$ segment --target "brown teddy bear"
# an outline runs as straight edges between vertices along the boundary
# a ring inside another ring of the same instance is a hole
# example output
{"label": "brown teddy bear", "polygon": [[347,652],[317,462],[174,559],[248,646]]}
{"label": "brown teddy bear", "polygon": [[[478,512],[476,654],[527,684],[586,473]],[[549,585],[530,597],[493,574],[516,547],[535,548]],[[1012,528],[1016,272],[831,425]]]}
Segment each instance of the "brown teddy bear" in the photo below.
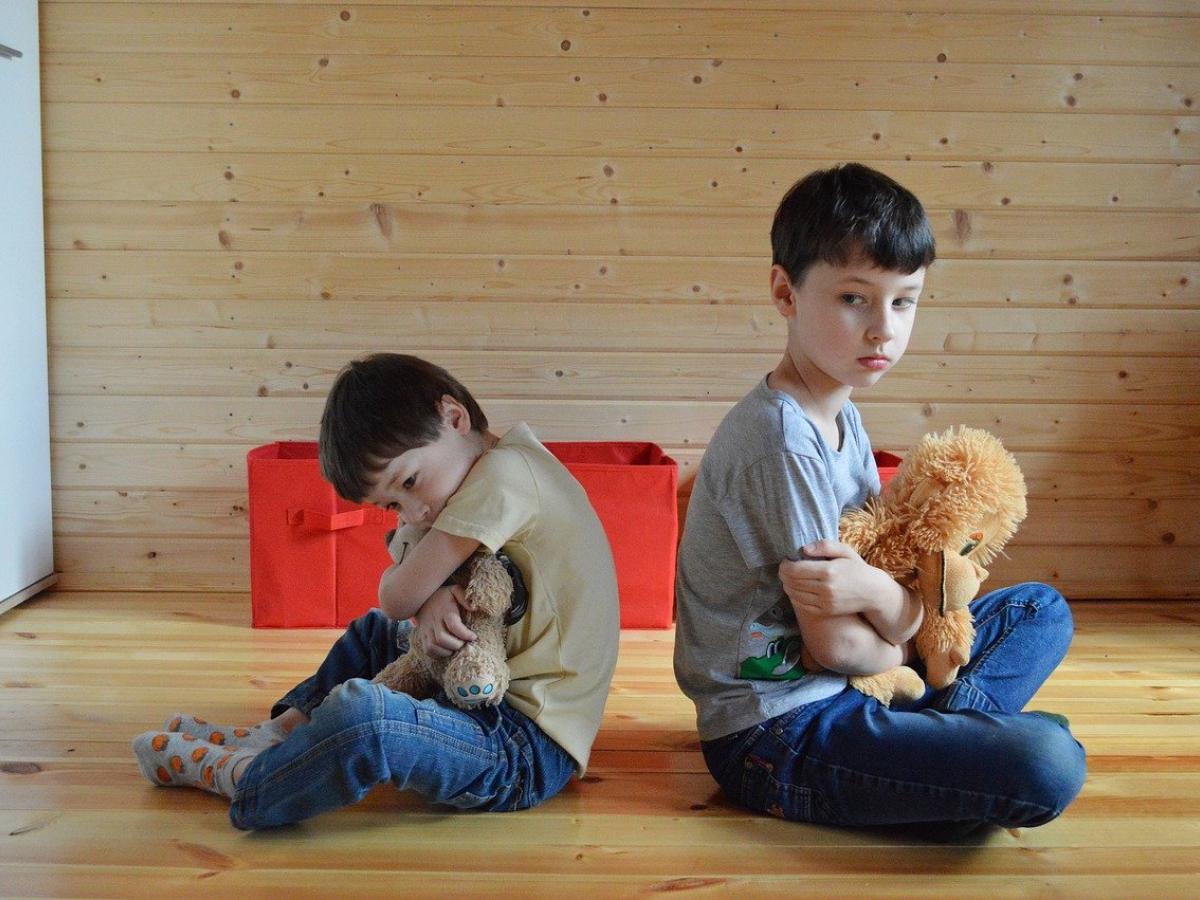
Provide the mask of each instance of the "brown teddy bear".
{"label": "brown teddy bear", "polygon": [[[926,679],[935,689],[950,685],[969,658],[974,638],[973,620],[968,606],[989,574],[983,566],[989,563],[1008,541],[1027,514],[1025,480],[1015,460],[994,435],[980,429],[963,427],[925,436],[902,462],[886,490],[862,509],[845,513],[839,524],[839,537],[870,563],[920,595],[925,615],[915,637],[915,646],[926,667]],[[901,666],[878,675],[850,678],[850,685],[888,705],[894,699],[915,700],[924,694],[925,685],[913,669]]]}
{"label": "brown teddy bear", "polygon": [[[419,699],[433,697],[440,687],[454,704],[464,709],[498,704],[506,692],[510,678],[506,649],[507,626],[518,619],[524,610],[525,592],[519,571],[505,556],[480,550],[463,563],[446,584],[460,585],[464,589],[463,622],[478,636],[446,659],[429,656],[410,635],[410,650],[378,673],[372,681]],[[427,532],[403,525],[393,533],[388,542],[389,553],[397,564],[402,562],[405,555]]]}

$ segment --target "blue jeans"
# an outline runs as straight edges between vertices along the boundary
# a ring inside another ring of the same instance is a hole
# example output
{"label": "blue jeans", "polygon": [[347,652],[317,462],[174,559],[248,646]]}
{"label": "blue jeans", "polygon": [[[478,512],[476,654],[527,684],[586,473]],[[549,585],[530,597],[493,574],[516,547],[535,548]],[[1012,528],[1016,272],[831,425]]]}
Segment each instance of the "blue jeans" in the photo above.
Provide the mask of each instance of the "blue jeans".
{"label": "blue jeans", "polygon": [[793,820],[847,826],[929,823],[939,826],[930,834],[950,836],[985,823],[1009,827],[1040,825],[1058,816],[1080,791],[1085,777],[1085,753],[1066,726],[1044,715],[1020,712],[1067,652],[1073,629],[1069,607],[1060,594],[1046,585],[1030,583],[990,593],[971,604],[977,631],[972,658],[953,685],[923,698],[913,708],[893,710],[852,689],[823,700],[804,705],[745,730],[702,744],[707,766],[727,795],[748,808]]}
{"label": "blue jeans", "polygon": [[311,721],[294,729],[284,741],[259,753],[243,771],[230,811],[231,822],[240,829],[256,829],[292,823],[359,801],[375,785],[390,780],[397,788],[413,790],[430,801],[464,809],[504,811],[529,808],[560,792],[576,769],[573,759],[528,718],[503,701],[498,706],[464,711],[450,703],[444,694],[420,701],[367,680],[407,650],[410,625],[389,620],[375,609],[351,623],[315,674],[291,690],[272,710],[272,716],[293,707],[311,716]]}

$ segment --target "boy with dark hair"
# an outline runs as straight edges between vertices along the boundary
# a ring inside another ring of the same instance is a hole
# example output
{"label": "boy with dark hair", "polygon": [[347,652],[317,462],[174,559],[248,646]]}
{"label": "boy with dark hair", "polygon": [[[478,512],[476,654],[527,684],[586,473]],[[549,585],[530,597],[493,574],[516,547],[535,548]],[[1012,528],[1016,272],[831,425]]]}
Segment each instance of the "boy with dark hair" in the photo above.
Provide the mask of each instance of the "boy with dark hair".
{"label": "boy with dark hair", "polygon": [[[787,342],[781,362],[727,414],[709,445],[695,480],[678,559],[675,670],[680,686],[694,702],[707,767],[729,796],[752,809],[791,819],[846,825],[929,823],[944,837],[988,823],[1010,826],[1041,824],[1057,816],[1081,788],[1084,774],[1084,751],[1057,717],[1020,711],[1065,654],[1072,634],[1071,614],[1061,595],[1044,584],[1025,584],[991,593],[973,603],[978,639],[957,682],[906,710],[892,710],[846,686],[846,674],[874,674],[914,659],[909,644],[923,617],[919,599],[837,540],[839,516],[881,490],[869,443],[850,392],[873,385],[899,360],[908,345],[926,269],[935,259],[934,241],[922,204],[897,182],[865,166],[851,164],[812,173],[794,185],[777,208],[772,230],[771,298],[787,324]],[[823,668],[806,669],[801,656]]]}
{"label": "boy with dark hair", "polygon": [[[383,780],[454,807],[504,811],[531,807],[560,792],[573,772],[584,773],[615,667],[619,629],[615,573],[605,533],[580,485],[522,423],[497,437],[470,393],[443,369],[415,357],[379,353],[346,366],[330,390],[321,424],[319,457],[323,473],[343,497],[396,511],[403,524],[427,530],[424,538],[380,579],[380,608],[352,622],[314,675],[294,688],[272,708],[271,719],[250,728],[228,728],[180,714],[133,741],[142,773],[155,784],[201,787],[230,798],[232,824],[246,830],[290,823],[355,802]],[[418,639],[427,652],[445,658],[475,636],[461,619],[462,588],[442,585],[479,548],[507,553],[523,577],[528,593],[526,613],[508,629],[507,646],[511,682],[500,705],[459,709],[442,694],[422,701],[369,681]]]}

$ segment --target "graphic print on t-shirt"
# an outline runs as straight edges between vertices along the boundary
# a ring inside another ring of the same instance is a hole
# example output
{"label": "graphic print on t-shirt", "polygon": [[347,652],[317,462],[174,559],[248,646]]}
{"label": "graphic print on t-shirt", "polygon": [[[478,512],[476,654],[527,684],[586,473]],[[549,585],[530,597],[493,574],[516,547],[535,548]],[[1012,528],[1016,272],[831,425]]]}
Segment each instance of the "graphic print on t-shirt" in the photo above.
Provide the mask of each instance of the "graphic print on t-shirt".
{"label": "graphic print on t-shirt", "polygon": [[799,680],[809,674],[801,662],[802,639],[790,605],[785,598],[749,623],[740,643],[738,677],[743,679],[785,681]]}

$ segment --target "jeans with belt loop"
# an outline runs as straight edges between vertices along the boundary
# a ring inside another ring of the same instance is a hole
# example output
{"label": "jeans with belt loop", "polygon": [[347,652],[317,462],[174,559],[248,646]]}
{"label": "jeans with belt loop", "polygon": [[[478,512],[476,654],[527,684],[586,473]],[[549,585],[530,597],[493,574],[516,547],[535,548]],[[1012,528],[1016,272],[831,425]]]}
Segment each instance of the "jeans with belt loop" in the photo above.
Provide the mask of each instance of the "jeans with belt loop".
{"label": "jeans with belt loop", "polygon": [[1086,774],[1085,752],[1064,724],[1051,716],[1021,710],[1065,655],[1074,631],[1069,606],[1059,593],[1045,584],[1028,583],[990,593],[971,604],[977,631],[971,659],[950,687],[931,693],[909,709],[891,709],[851,688],[701,746],[710,771],[730,798],[751,809],[792,820],[849,826],[931,823],[947,826],[947,835],[986,823],[1007,827],[1037,826],[1056,818],[1080,791]]}
{"label": "jeans with belt loop", "polygon": [[273,707],[272,716],[292,707],[311,716],[311,721],[294,729],[285,740],[259,753],[244,769],[230,811],[231,822],[240,829],[255,829],[292,823],[359,801],[375,785],[389,780],[399,789],[413,790],[430,801],[464,809],[503,811],[529,808],[560,792],[576,768],[574,760],[532,721],[505,701],[496,706],[464,710],[453,705],[444,694],[421,701],[368,680],[408,649],[409,623],[390,620],[376,609],[350,623],[315,674],[299,684]]}

